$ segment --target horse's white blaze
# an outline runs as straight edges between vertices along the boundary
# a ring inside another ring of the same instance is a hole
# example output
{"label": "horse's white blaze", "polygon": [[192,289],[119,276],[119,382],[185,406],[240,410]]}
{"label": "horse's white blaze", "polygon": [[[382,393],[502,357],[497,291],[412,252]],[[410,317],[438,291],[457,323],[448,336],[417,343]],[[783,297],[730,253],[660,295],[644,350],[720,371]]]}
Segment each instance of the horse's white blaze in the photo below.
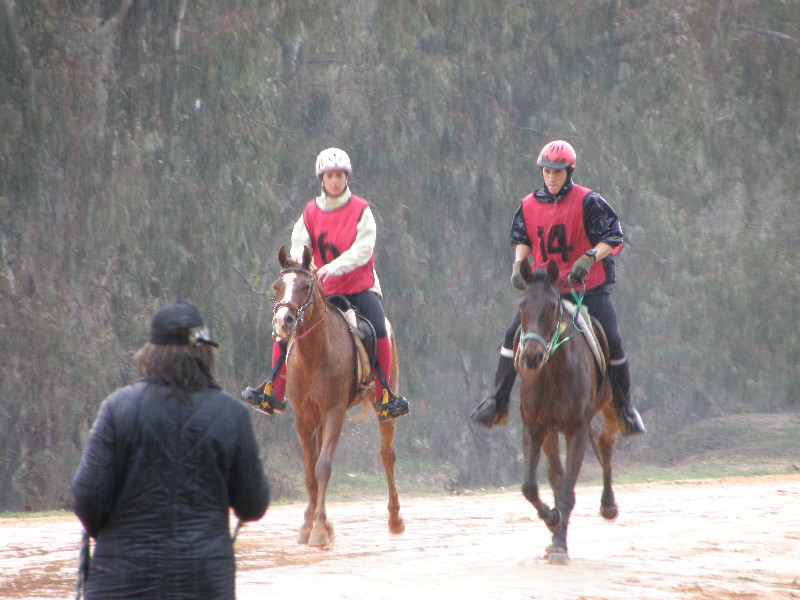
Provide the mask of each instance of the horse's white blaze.
{"label": "horse's white blaze", "polygon": [[[288,336],[290,332],[285,329],[285,319],[290,309],[286,306],[281,306],[275,313],[273,317],[273,328],[280,337],[284,337]],[[292,296],[294,286],[297,280],[297,273],[288,273],[283,276],[284,286],[284,293],[280,298],[276,296],[276,304],[290,300]]]}

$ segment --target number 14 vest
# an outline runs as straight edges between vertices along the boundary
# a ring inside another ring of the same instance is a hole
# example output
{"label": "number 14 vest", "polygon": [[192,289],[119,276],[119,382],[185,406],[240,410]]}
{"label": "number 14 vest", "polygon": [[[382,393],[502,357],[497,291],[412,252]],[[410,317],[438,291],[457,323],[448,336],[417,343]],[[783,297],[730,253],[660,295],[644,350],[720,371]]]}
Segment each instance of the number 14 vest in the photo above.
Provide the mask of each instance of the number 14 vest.
{"label": "number 14 vest", "polygon": [[[592,190],[575,184],[565,197],[556,203],[542,203],[537,201],[532,192],[521,201],[523,218],[528,236],[532,245],[533,268],[545,267],[550,260],[555,260],[559,267],[559,281],[565,281],[573,263],[587,250],[592,246],[585,228],[583,214],[583,200]],[[588,290],[603,284],[607,278],[604,270],[600,264],[592,268],[584,279],[585,285]]]}

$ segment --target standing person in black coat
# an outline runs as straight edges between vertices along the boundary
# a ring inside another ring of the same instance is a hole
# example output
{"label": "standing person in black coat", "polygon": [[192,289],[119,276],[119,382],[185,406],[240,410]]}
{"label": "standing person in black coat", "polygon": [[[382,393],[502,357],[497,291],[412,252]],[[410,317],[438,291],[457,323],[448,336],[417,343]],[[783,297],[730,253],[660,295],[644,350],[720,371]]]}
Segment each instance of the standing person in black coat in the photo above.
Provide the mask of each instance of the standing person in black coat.
{"label": "standing person in black coat", "polygon": [[242,521],[259,520],[269,505],[269,486],[262,469],[248,409],[241,401],[222,391],[213,379],[215,343],[204,328],[198,309],[178,300],[161,308],[152,318],[149,341],[134,354],[142,380],[112,393],[102,404],[72,486],[74,511],[96,543],[86,586],[86,598],[235,599],[235,561],[229,523],[229,506]]}

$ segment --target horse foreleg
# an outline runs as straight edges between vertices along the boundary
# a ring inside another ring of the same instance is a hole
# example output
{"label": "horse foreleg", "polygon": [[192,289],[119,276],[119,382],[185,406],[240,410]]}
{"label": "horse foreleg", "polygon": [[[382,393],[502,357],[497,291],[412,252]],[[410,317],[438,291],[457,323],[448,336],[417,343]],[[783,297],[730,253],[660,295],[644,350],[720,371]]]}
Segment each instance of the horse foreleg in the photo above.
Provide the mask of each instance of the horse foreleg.
{"label": "horse foreleg", "polygon": [[305,484],[307,493],[308,501],[304,514],[304,520],[298,534],[298,543],[304,544],[308,543],[313,524],[313,520],[317,503],[317,485],[315,473],[315,467],[319,453],[319,446],[317,440],[317,433],[299,420],[296,423],[299,442],[304,459]]}
{"label": "horse foreleg", "polygon": [[318,455],[314,471],[316,482],[316,509],[313,516],[313,524],[308,542],[312,546],[326,546],[331,543],[333,536],[333,528],[327,519],[326,510],[326,493],[332,469],[333,456],[337,445],[340,438],[346,411],[342,410],[330,410],[320,432],[321,437]]}
{"label": "horse foreleg", "polygon": [[618,429],[616,417],[610,402],[603,411],[603,428],[598,440],[599,458],[603,475],[603,487],[600,512],[603,517],[610,520],[615,519],[618,515],[618,510],[612,485],[612,461],[613,453],[616,442],[616,434]]}
{"label": "horse foreleg", "polygon": [[560,457],[559,436],[557,432],[551,431],[546,435],[542,445],[542,449],[548,461],[548,479],[554,495],[561,486],[564,472]]}
{"label": "horse foreleg", "polygon": [[553,529],[552,544],[548,552],[548,561],[552,563],[565,564],[569,562],[567,540],[567,533],[570,517],[575,504],[575,487],[581,468],[588,440],[588,426],[566,436],[566,469],[558,489],[554,490],[556,508],[561,516],[561,520],[557,527]]}
{"label": "horse foreleg", "polygon": [[403,533],[405,527],[404,522],[400,514],[400,507],[394,474],[394,468],[396,460],[396,455],[393,443],[395,432],[395,420],[380,422],[381,449],[380,452],[381,458],[386,475],[389,499],[388,503],[389,519],[388,523],[390,532],[394,534],[398,534]]}
{"label": "horse foreleg", "polygon": [[542,437],[530,426],[525,426],[523,430],[523,437],[522,441],[524,460],[524,477],[522,489],[523,495],[535,508],[539,517],[544,521],[548,528],[556,526],[560,519],[558,511],[549,507],[540,497],[536,477],[541,451]]}

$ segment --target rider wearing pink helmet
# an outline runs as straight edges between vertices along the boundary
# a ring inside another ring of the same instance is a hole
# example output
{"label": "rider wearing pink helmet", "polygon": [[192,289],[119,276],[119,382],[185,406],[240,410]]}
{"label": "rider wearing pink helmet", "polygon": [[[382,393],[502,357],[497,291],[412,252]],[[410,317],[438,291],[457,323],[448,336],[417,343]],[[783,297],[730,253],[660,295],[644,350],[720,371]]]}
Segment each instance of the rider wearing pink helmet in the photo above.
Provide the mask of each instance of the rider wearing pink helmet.
{"label": "rider wearing pink helmet", "polygon": [[[630,398],[630,371],[611,295],[616,279],[615,258],[623,243],[623,235],[617,214],[598,193],[574,183],[572,177],[577,161],[575,149],[567,141],[558,140],[547,143],[541,150],[536,165],[541,168],[544,186],[524,197],[511,223],[510,236],[516,251],[511,280],[515,288],[525,290],[525,284],[520,274],[521,263],[530,259],[533,268],[543,267],[552,259],[559,265],[561,282],[569,276],[585,285],[584,305],[602,325],[608,340],[610,353],[609,372],[615,407],[624,435],[643,433],[646,429]],[[521,323],[518,312],[505,335],[495,377],[495,391],[474,409],[471,415],[472,421],[488,428],[506,423],[510,396],[516,376],[513,360],[513,339]],[[566,298],[571,296],[569,290],[565,290]]]}

